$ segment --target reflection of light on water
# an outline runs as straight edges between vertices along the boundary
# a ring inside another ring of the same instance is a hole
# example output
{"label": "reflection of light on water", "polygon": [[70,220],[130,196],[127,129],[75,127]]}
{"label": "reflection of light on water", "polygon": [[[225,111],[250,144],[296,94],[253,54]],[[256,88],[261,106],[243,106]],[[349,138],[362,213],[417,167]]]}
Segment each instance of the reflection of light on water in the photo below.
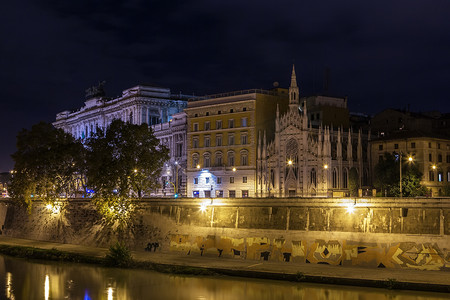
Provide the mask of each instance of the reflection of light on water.
{"label": "reflection of light on water", "polygon": [[113,300],[113,288],[111,287],[109,287],[107,292],[108,294],[108,300]]}
{"label": "reflection of light on water", "polygon": [[45,300],[48,300],[49,298],[49,289],[50,291],[49,283],[49,275],[46,275],[45,278],[44,291],[45,289]]}
{"label": "reflection of light on water", "polygon": [[12,274],[9,272],[7,272],[6,275],[6,297],[9,299],[14,300],[15,298],[13,293],[12,284]]}
{"label": "reflection of light on water", "polygon": [[88,290],[85,290],[85,293],[84,300],[91,300],[91,299],[88,294]]}

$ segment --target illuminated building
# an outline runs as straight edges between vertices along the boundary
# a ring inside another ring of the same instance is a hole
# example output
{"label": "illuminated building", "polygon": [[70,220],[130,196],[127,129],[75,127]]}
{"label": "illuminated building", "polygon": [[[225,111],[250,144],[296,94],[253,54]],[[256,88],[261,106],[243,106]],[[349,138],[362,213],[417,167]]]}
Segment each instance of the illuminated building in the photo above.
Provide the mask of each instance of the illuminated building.
{"label": "illuminated building", "polygon": [[139,85],[123,91],[122,96],[115,98],[106,98],[101,84],[97,87],[91,88],[87,91],[85,106],[75,111],[65,111],[57,114],[56,121],[52,124],[57,128],[61,128],[75,137],[82,140],[89,137],[99,128],[106,129],[113,120],[117,119],[139,125],[145,123],[151,126],[157,139],[169,149],[170,160],[164,165],[160,180],[162,187],[153,195],[162,196],[174,195],[176,187],[178,192],[185,193],[185,187],[186,179],[185,175],[186,163],[186,116],[183,111],[187,104],[187,100],[194,97],[178,94],[171,94],[170,89],[164,88]]}
{"label": "illuminated building", "polygon": [[373,168],[381,159],[386,152],[391,153],[402,153],[405,161],[407,157],[411,157],[411,163],[416,165],[423,175],[421,184],[431,190],[429,196],[439,196],[443,194],[445,186],[450,185],[450,140],[447,136],[436,133],[426,133],[422,131],[414,130],[400,130],[402,131],[391,132],[373,139],[370,143],[371,151],[371,164]]}
{"label": "illuminated building", "polygon": [[161,188],[156,191],[156,196],[170,196],[174,195],[176,189],[180,196],[186,196],[186,168],[187,164],[186,151],[186,142],[187,120],[185,112],[173,114],[170,122],[153,125],[152,127],[155,137],[159,139],[161,144],[166,146],[169,150],[170,161],[165,162],[161,175]]}
{"label": "illuminated building", "polygon": [[109,98],[105,97],[101,84],[94,92],[87,92],[85,106],[75,111],[64,111],[57,114],[56,121],[52,124],[57,128],[61,128],[70,133],[76,138],[83,138],[90,137],[97,127],[106,129],[113,119],[117,119],[139,125],[145,123],[152,125],[169,122],[173,114],[183,111],[187,104],[188,96],[179,94],[171,94],[170,89],[157,87],[139,85],[123,91],[122,96],[115,98]]}
{"label": "illuminated building", "polygon": [[[304,98],[301,106],[295,70],[293,67],[291,78],[291,85],[289,89],[289,110],[284,113],[277,107],[274,125],[276,134],[271,139],[266,132],[259,132],[257,148],[257,167],[256,196],[263,197],[327,196],[343,196],[348,194],[350,169],[354,168],[358,174],[359,186],[364,187],[369,185],[369,170],[367,150],[368,138],[361,130],[355,132],[351,129],[343,130],[349,125],[347,105],[347,98],[320,97]],[[314,112],[310,113],[307,107],[314,107]],[[337,123],[332,124],[339,127],[334,129],[331,125],[334,119]],[[336,111],[336,116],[331,112]]]}
{"label": "illuminated building", "polygon": [[187,137],[188,141],[187,156],[187,197],[252,197],[256,196],[255,178],[256,174],[256,164],[257,132],[266,131],[268,135],[273,135],[273,123],[277,106],[283,109],[287,109],[288,101],[287,89],[276,88],[272,90],[246,90],[207,96],[198,98],[189,102],[185,111],[188,117],[188,124]]}

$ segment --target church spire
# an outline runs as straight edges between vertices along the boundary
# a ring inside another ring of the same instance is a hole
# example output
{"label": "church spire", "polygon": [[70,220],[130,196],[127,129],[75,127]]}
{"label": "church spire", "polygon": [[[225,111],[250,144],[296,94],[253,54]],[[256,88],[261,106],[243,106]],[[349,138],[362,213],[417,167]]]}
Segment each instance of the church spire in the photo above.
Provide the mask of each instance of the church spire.
{"label": "church spire", "polygon": [[297,83],[295,71],[295,65],[293,65],[291,77],[291,84],[289,90],[289,106],[291,110],[293,109],[298,110],[299,100],[299,89]]}

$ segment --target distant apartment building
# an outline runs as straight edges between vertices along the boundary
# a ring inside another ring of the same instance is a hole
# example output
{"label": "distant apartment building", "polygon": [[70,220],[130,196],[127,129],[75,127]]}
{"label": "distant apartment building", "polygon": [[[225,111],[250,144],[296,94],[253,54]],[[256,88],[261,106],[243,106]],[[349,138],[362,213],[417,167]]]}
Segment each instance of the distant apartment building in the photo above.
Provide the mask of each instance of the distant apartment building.
{"label": "distant apartment building", "polygon": [[152,127],[155,135],[170,151],[170,160],[164,165],[160,180],[161,188],[155,191],[155,195],[162,196],[173,195],[177,189],[179,193],[185,193],[185,187],[186,179],[185,175],[186,163],[186,130],[187,122],[183,109],[187,107],[188,99],[194,97],[190,95],[174,94],[167,88],[140,85],[124,90],[120,97],[109,98],[105,96],[101,85],[87,90],[85,105],[80,109],[72,111],[64,111],[57,114],[56,121],[52,124],[57,128],[61,128],[78,139],[90,138],[97,128],[105,129],[115,119],[139,125],[145,123]]}
{"label": "distant apartment building", "polygon": [[[419,169],[423,174],[421,184],[431,190],[430,196],[438,196],[442,195],[445,186],[450,185],[450,140],[447,136],[434,133],[424,133],[423,131],[407,130],[402,130],[379,136],[370,141],[371,152],[371,157],[372,173],[375,165],[381,160],[385,152],[392,153],[402,154],[404,163],[411,163],[417,165]],[[407,161],[408,156],[412,156],[412,162]]]}
{"label": "distant apartment building", "polygon": [[245,90],[202,97],[189,101],[188,106],[185,110],[188,119],[187,140],[187,197],[254,197],[256,192],[256,153],[258,132],[266,131],[267,136],[273,136],[275,113],[277,106],[283,110],[287,110],[288,100],[288,89],[277,88],[272,90]]}

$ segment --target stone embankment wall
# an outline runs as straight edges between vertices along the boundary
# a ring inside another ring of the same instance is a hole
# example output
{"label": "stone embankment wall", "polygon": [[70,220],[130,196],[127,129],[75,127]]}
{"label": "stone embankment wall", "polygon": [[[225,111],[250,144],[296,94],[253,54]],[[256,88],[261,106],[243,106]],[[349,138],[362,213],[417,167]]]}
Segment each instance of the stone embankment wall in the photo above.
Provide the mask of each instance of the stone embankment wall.
{"label": "stone embankment wall", "polygon": [[4,216],[3,234],[15,237],[106,247],[118,240],[123,240],[133,249],[144,249],[147,243],[159,243],[158,251],[174,251],[189,255],[232,257],[238,259],[245,259],[326,264],[376,267],[429,269],[434,270],[450,270],[450,198],[401,199],[391,198],[347,199],[300,198],[290,199],[186,199],[175,200],[161,198],[137,201],[132,220],[124,230],[118,230],[105,225],[88,200],[78,199],[61,202],[59,208],[48,208],[41,202],[36,201],[30,215],[24,209],[4,202],[0,204],[0,217]]}

